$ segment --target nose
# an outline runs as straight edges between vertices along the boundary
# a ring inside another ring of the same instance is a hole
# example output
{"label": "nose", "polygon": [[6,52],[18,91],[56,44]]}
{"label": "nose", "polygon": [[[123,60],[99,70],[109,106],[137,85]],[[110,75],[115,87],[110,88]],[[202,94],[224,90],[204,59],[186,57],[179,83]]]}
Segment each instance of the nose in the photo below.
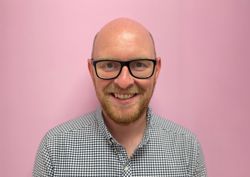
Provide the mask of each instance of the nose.
{"label": "nose", "polygon": [[124,66],[121,71],[120,75],[114,80],[114,83],[118,85],[119,87],[124,89],[128,88],[132,85],[134,84],[134,79],[132,75],[130,73],[127,66]]}

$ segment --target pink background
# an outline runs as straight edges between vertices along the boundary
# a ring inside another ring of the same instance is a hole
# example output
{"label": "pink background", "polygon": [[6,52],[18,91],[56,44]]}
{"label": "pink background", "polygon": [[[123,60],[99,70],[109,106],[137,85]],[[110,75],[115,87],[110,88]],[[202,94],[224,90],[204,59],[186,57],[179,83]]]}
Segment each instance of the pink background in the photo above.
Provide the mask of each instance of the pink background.
{"label": "pink background", "polygon": [[89,1],[77,0],[37,0],[0,0],[0,76],[1,80],[0,103],[1,114],[0,135],[0,177],[30,177],[36,152],[42,136],[51,128],[58,124],[95,109],[97,102],[87,68],[86,60],[90,55],[94,35],[106,22],[117,17],[124,16],[133,18],[144,24],[152,33],[155,38],[158,55],[162,57],[162,69],[151,105],[156,112],[192,130],[199,137],[205,156],[209,177],[249,177],[250,151],[250,130],[249,125],[250,112],[249,93],[250,87],[249,78],[250,70],[250,0],[156,0],[152,1],[140,0],[93,0]]}

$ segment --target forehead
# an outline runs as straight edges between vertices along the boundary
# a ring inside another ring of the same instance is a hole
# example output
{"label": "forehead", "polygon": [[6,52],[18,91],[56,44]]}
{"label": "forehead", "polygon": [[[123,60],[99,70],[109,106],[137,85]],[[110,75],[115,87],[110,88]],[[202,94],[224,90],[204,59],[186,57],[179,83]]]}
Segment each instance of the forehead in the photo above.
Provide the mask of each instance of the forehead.
{"label": "forehead", "polygon": [[140,26],[136,26],[130,27],[124,26],[123,28],[119,27],[108,27],[103,29],[97,34],[93,47],[93,58],[104,58],[102,57],[109,58],[154,58],[154,48],[153,41],[148,31],[143,28]]}

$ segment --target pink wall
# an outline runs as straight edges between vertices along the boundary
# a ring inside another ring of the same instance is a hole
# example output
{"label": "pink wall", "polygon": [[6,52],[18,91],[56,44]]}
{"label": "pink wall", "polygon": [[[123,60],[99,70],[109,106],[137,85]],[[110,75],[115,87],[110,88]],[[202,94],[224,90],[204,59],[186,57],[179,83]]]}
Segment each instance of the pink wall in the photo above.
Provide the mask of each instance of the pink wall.
{"label": "pink wall", "polygon": [[88,74],[86,60],[89,56],[94,35],[103,24],[114,18],[122,16],[132,17],[146,25],[154,35],[159,56],[163,59],[162,70],[152,102],[152,106],[156,112],[187,127],[197,134],[202,144],[210,177],[248,177],[250,160],[250,130],[249,126],[250,110],[249,95],[250,85],[249,81],[250,67],[250,1],[246,0],[196,0],[183,1],[179,0],[157,0],[153,1],[137,0],[128,0],[124,1],[112,0],[101,1],[95,0],[88,1],[78,0],[71,1],[61,0],[45,0],[41,1],[27,0],[23,1],[13,0],[1,0],[0,5],[0,76],[1,80],[0,103],[1,119],[0,136],[1,140],[0,151],[0,177],[31,177],[31,173],[36,150],[44,133],[57,124],[90,111],[96,107],[97,103],[90,78]]}

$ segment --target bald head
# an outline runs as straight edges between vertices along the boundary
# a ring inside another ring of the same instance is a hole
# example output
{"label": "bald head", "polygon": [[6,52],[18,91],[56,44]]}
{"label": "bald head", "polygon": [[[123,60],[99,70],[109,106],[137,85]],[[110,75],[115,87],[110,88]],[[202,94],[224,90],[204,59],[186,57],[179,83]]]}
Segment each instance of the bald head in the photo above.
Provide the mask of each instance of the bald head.
{"label": "bald head", "polygon": [[155,58],[156,56],[154,41],[151,34],[150,33],[144,26],[137,22],[131,19],[125,18],[119,18],[110,22],[103,27],[96,35],[94,39],[92,51],[92,58],[98,58],[109,57],[116,58],[116,56],[103,56],[101,51],[105,50],[107,48],[114,47],[114,49],[120,50],[117,52],[126,52],[128,51],[124,49],[132,49],[131,47],[135,46],[135,44],[139,45],[144,48],[147,49],[151,56],[144,56],[147,58]]}

